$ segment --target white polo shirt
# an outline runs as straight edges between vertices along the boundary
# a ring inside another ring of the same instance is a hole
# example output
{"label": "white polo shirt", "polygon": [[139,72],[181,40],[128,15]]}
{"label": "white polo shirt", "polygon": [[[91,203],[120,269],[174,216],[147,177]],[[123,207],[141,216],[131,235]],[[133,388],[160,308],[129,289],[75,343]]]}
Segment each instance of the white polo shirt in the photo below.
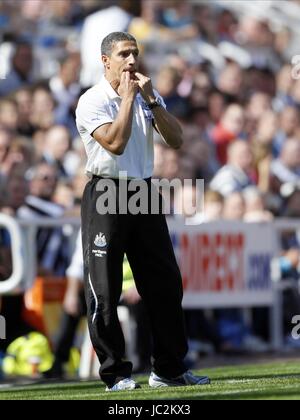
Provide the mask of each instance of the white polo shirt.
{"label": "white polo shirt", "polygon": [[[101,82],[90,89],[84,94],[80,98],[76,112],[76,124],[81,137],[84,143],[88,158],[86,171],[89,176],[95,175],[107,178],[120,178],[119,173],[125,171],[129,179],[144,179],[152,177],[154,166],[153,127],[153,115],[147,104],[139,93],[136,97],[134,104],[134,109],[131,135],[124,152],[121,156],[114,155],[101,146],[91,135],[96,129],[105,124],[113,122],[117,117],[120,107],[122,99],[113,89],[107,79],[103,76]],[[156,91],[154,91],[156,97],[160,98],[164,107],[166,107],[162,99]]]}

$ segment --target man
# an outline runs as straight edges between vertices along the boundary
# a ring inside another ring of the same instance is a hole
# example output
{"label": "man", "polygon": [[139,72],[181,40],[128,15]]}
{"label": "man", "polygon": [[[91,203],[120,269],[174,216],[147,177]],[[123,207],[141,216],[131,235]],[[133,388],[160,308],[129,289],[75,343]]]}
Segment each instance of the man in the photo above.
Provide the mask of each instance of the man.
{"label": "man", "polygon": [[77,131],[74,119],[74,114],[75,110],[81,90],[79,82],[80,58],[79,53],[70,53],[61,60],[59,73],[52,77],[49,82],[49,86],[57,105],[56,112],[56,122],[67,127],[70,131],[73,138],[77,136]]}
{"label": "man", "polygon": [[66,167],[66,159],[68,151],[69,151],[71,142],[69,130],[65,126],[59,125],[53,125],[45,134],[45,138],[43,154],[43,160],[51,165],[57,166],[58,174],[59,178],[67,179],[71,177]]}
{"label": "man", "polygon": [[240,140],[236,140],[235,142],[231,143],[228,149],[228,163],[220,169],[210,183],[210,189],[219,193],[225,197],[232,194],[234,192],[240,192],[254,184],[251,178],[251,173],[253,170],[253,156],[250,145],[246,141]]}
{"label": "man", "polygon": [[115,200],[117,209],[125,203],[119,197],[122,173],[127,172],[128,179],[145,180],[150,190],[153,170],[153,131],[154,125],[169,146],[178,149],[182,143],[182,131],[175,118],[166,111],[162,99],[152,87],[151,80],[138,72],[138,58],[139,52],[135,38],[126,33],[115,32],[103,39],[101,50],[105,73],[100,83],[89,90],[80,98],[77,110],[77,127],[85,145],[88,157],[87,171],[92,177],[85,190],[82,207],[82,220],[85,284],[90,335],[101,365],[100,372],[101,379],[106,383],[108,391],[132,390],[140,386],[131,378],[133,363],[124,360],[125,348],[124,338],[117,315],[117,309],[122,289],[122,265],[125,252],[131,266],[138,291],[144,302],[150,318],[153,336],[154,369],[148,381],[151,387],[190,385],[200,385],[209,383],[208,377],[196,377],[187,371],[183,361],[188,351],[181,305],[183,292],[181,276],[176,261],[164,216],[149,214],[123,214],[119,211],[100,215],[96,210],[98,199],[106,193],[99,191],[99,184],[105,179],[113,180],[114,187],[107,193]]}
{"label": "man", "polygon": [[300,182],[300,143],[298,138],[288,138],[285,142],[282,148],[279,158],[275,160],[271,163],[270,184],[270,189],[274,195],[279,194],[281,189],[288,185],[293,186]]}
{"label": "man", "polygon": [[33,80],[33,50],[32,46],[27,42],[22,40],[17,42],[16,41],[14,53],[12,60],[12,66],[11,70],[5,80],[1,80],[0,87],[0,97],[3,96],[3,97],[8,95],[20,88],[27,85],[31,84]]}
{"label": "man", "polygon": [[243,127],[245,122],[245,114],[243,109],[240,105],[236,104],[230,104],[224,112],[220,121],[213,129],[210,135],[211,139],[216,147],[216,152],[218,160],[221,165],[225,165],[227,161],[227,154],[230,144],[242,134]]}
{"label": "man", "polygon": [[63,313],[57,338],[55,343],[54,354],[54,362],[50,370],[44,372],[44,378],[51,379],[61,379],[65,376],[64,365],[68,362],[78,326],[81,320],[86,314],[86,306],[84,297],[83,282],[83,266],[82,249],[81,232],[79,232],[74,253],[73,254],[71,263],[66,272],[68,282],[63,304]]}
{"label": "man", "polygon": [[[53,196],[57,186],[58,174],[56,167],[52,166],[45,162],[41,162],[27,172],[27,177],[30,182],[29,189],[29,194],[26,198],[24,205],[19,208],[17,212],[17,217],[23,220],[33,220],[37,218],[58,218],[63,217],[64,209],[60,206],[53,202]],[[37,254],[39,267],[38,271],[40,275],[49,275],[64,276],[70,260],[68,242],[61,227],[51,228],[42,227],[38,229],[37,236]]]}
{"label": "man", "polygon": [[89,87],[99,82],[102,74],[102,69],[98,59],[94,52],[98,49],[102,41],[110,32],[117,31],[127,31],[131,21],[134,16],[139,16],[141,11],[141,0],[119,0],[114,2],[109,1],[109,6],[90,15],[85,19],[81,34],[81,52],[82,62],[81,85],[85,87]]}

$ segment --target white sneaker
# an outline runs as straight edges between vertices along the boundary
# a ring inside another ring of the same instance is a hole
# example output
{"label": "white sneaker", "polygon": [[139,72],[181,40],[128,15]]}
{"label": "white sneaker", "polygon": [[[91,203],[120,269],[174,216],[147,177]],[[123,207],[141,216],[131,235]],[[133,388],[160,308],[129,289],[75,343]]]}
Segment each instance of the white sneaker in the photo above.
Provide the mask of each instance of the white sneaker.
{"label": "white sneaker", "polygon": [[137,384],[134,380],[130,378],[127,378],[120,381],[110,388],[108,387],[106,388],[106,392],[126,391],[134,390],[137,389],[141,388],[139,384]]}
{"label": "white sneaker", "polygon": [[153,388],[168,387],[185,386],[189,386],[210,385],[210,379],[205,376],[197,376],[193,375],[191,371],[188,371],[178,377],[173,379],[168,379],[160,377],[153,372],[151,374],[149,380],[149,386]]}

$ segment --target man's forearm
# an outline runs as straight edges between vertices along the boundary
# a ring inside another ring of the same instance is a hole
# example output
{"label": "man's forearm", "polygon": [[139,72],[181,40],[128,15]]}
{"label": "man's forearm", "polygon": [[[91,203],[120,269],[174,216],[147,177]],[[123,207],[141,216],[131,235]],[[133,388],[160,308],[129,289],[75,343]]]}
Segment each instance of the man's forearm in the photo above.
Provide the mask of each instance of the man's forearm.
{"label": "man's forearm", "polygon": [[122,154],[124,151],[131,135],[132,128],[133,110],[133,100],[129,98],[123,98],[117,118],[109,128],[107,135],[107,138],[109,142],[113,143],[116,150],[116,154]]}
{"label": "man's forearm", "polygon": [[163,138],[169,146],[175,149],[179,149],[183,144],[182,133],[183,135],[182,129],[176,118],[174,117],[162,107],[157,107],[153,109],[153,113],[155,121],[155,125]]}

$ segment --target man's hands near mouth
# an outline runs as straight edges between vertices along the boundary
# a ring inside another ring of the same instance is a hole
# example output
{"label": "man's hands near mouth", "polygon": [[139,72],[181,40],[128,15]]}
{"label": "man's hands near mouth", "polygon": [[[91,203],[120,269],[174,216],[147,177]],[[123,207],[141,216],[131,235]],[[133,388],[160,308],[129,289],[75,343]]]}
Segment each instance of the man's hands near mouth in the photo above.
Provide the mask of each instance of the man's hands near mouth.
{"label": "man's hands near mouth", "polygon": [[135,72],[135,77],[137,81],[139,88],[139,90],[142,96],[147,103],[151,103],[150,102],[155,100],[155,96],[153,90],[152,83],[150,78],[138,72]]}

